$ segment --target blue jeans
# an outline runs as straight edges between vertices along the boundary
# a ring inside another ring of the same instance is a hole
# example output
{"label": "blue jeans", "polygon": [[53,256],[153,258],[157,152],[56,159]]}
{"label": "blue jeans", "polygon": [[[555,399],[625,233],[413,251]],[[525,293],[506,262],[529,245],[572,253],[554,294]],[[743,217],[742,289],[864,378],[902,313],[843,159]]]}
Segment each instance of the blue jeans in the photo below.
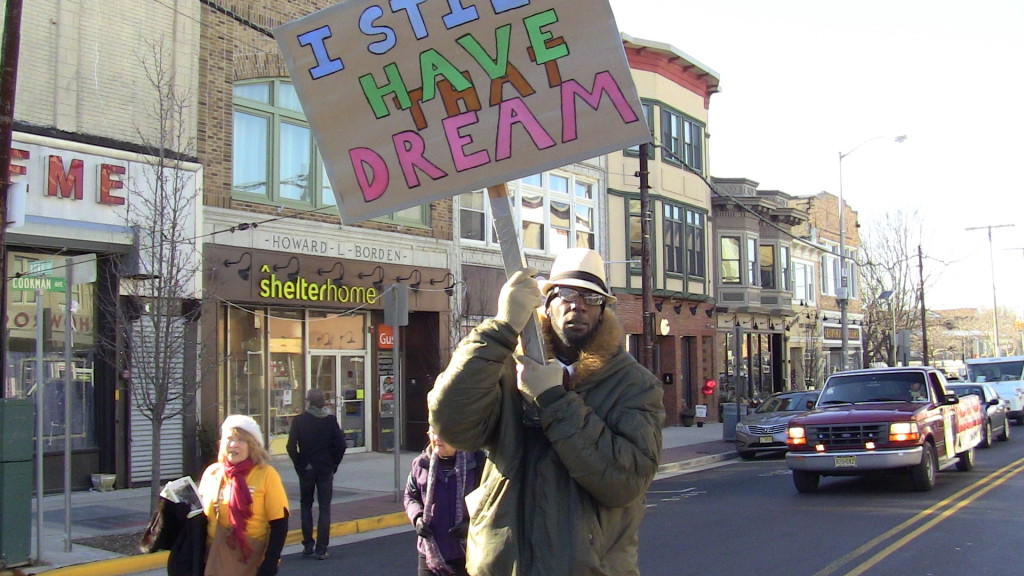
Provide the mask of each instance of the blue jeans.
{"label": "blue jeans", "polygon": [[299,475],[301,517],[301,526],[303,537],[302,543],[307,548],[314,545],[312,507],[315,492],[319,510],[317,526],[317,537],[315,543],[316,553],[324,552],[328,549],[331,518],[330,506],[333,494],[333,471],[327,470],[305,469]]}

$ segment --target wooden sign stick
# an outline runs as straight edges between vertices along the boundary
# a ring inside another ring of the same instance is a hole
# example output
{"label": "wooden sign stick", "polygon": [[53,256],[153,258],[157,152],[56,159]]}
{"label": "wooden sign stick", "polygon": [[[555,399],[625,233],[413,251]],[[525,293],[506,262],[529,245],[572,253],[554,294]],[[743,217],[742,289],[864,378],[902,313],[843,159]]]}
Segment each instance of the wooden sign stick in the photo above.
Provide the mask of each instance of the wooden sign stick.
{"label": "wooden sign stick", "polygon": [[[516,225],[511,211],[507,183],[486,188],[490,201],[495,230],[498,237],[507,277],[509,277],[526,266],[526,260],[520,245]],[[535,315],[533,315],[519,337],[526,356],[542,364],[546,363],[544,341]],[[538,426],[539,422],[534,405],[524,399],[524,422],[528,425]]]}

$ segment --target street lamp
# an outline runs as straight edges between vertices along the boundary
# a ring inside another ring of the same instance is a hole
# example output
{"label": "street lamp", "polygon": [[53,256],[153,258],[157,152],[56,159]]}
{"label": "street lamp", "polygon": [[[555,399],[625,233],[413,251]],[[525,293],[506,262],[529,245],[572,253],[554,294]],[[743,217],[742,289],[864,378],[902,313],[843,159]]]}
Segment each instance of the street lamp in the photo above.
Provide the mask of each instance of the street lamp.
{"label": "street lamp", "polygon": [[[870,142],[883,138],[883,136],[877,136],[862,142],[845,153],[839,152],[838,156],[839,162],[839,209],[840,247],[840,286],[837,294],[841,317],[841,340],[842,344],[839,370],[845,370],[849,353],[848,317],[849,291],[848,271],[846,262],[845,229],[845,207],[843,189],[842,160],[861,147]],[[905,141],[907,137],[903,134],[894,138],[894,142],[901,143]]]}
{"label": "street lamp", "polygon": [[878,295],[878,300],[886,300],[888,304],[891,317],[891,324],[890,346],[891,353],[890,360],[892,367],[897,365],[896,355],[897,353],[896,346],[896,326],[894,304],[893,302],[894,290],[884,290]]}

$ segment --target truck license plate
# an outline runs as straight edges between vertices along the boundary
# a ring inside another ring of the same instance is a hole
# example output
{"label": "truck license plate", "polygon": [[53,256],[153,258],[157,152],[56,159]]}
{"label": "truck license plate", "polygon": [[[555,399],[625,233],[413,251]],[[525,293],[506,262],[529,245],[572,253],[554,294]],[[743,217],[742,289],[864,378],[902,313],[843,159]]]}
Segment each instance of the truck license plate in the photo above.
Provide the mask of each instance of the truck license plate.
{"label": "truck license plate", "polygon": [[773,442],[775,437],[771,436],[760,436],[758,441],[762,444],[768,444]]}
{"label": "truck license plate", "polygon": [[834,466],[837,468],[856,467],[856,456],[851,455],[847,456],[834,456]]}

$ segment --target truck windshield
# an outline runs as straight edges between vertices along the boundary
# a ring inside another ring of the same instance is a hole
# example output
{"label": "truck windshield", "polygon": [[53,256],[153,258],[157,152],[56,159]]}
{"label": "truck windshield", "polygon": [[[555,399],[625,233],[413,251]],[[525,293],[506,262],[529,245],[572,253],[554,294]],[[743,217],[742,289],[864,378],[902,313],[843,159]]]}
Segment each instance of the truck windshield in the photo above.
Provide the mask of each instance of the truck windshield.
{"label": "truck windshield", "polygon": [[967,379],[971,382],[991,382],[1000,381],[1021,380],[1024,372],[1024,361],[1017,361],[995,362],[979,364],[968,364],[967,369]]}
{"label": "truck windshield", "polygon": [[818,402],[819,406],[824,405],[865,402],[910,401],[926,396],[926,385],[923,373],[915,372],[905,373],[865,374],[834,375],[829,378]]}

